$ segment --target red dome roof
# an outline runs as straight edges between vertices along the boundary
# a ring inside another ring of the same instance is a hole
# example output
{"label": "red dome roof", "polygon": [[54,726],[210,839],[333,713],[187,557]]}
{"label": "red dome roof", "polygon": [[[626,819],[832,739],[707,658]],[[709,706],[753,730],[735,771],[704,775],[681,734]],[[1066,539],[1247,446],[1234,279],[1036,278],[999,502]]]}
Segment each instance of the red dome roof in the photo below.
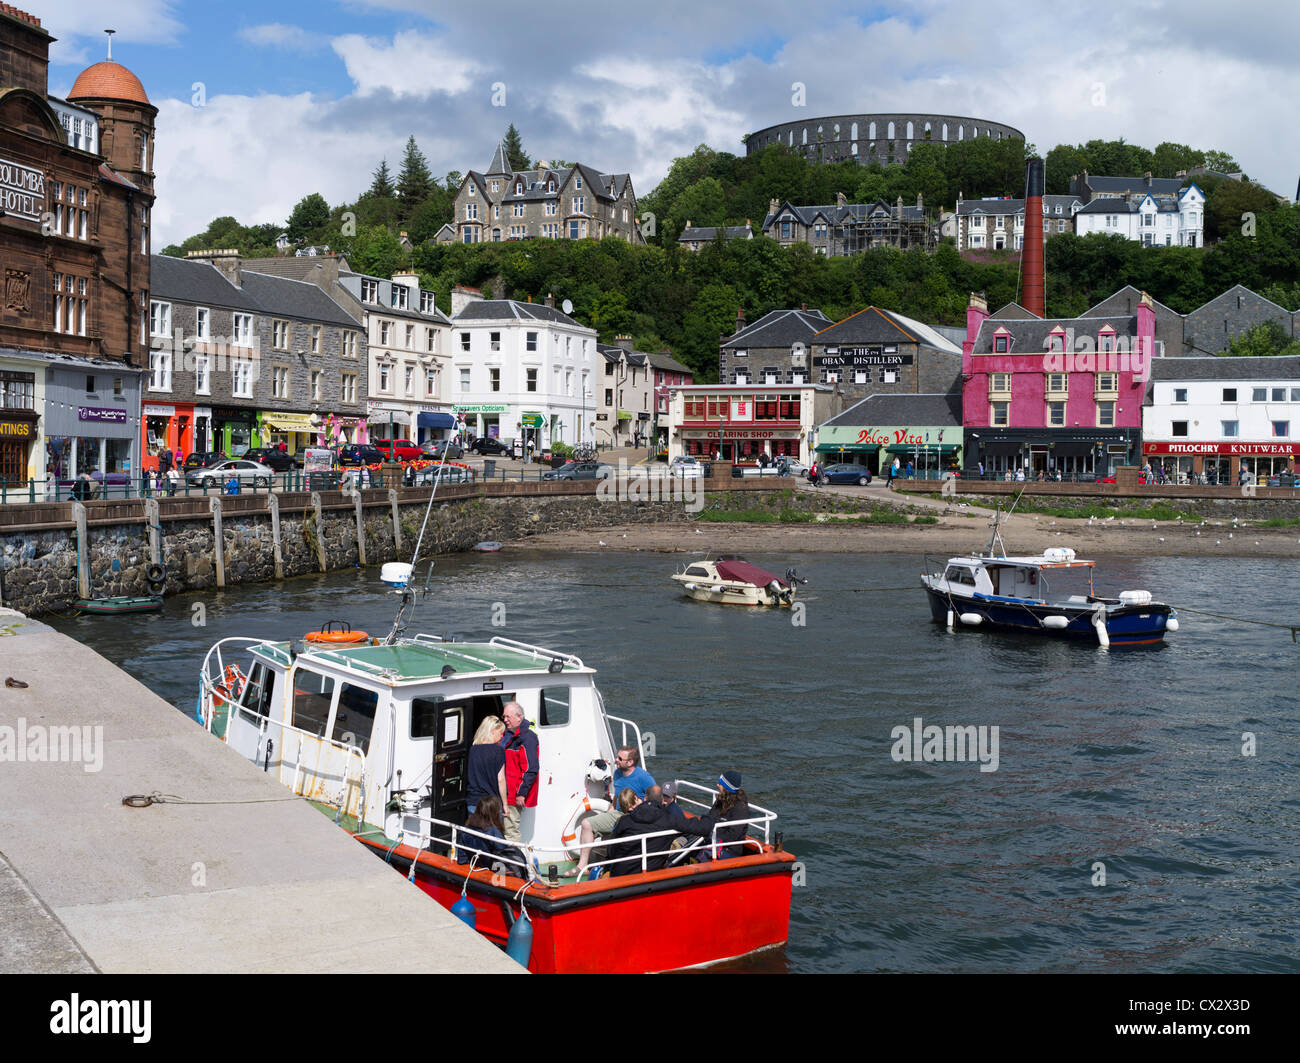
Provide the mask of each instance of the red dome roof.
{"label": "red dome roof", "polygon": [[140,80],[128,68],[108,59],[90,66],[78,76],[68,96],[69,101],[80,99],[106,99],[128,101],[151,105]]}

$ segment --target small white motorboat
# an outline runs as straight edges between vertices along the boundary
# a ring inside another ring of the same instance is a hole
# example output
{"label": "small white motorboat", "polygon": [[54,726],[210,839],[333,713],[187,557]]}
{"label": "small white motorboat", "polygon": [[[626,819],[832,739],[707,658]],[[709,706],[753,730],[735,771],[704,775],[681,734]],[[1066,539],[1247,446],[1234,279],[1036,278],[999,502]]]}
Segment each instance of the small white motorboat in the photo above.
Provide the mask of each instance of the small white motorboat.
{"label": "small white motorboat", "polygon": [[799,578],[793,568],[788,569],[783,579],[734,555],[692,562],[671,578],[681,586],[688,596],[696,600],[748,606],[791,606],[794,600],[797,585],[806,581]]}

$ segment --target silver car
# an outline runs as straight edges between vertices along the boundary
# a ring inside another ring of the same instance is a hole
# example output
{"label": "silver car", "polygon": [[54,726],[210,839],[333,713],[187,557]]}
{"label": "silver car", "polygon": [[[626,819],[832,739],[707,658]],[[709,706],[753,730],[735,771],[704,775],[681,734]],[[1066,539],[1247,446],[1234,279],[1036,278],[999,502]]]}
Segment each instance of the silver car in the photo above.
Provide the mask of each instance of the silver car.
{"label": "silver car", "polygon": [[224,486],[232,477],[237,479],[242,486],[250,484],[254,487],[268,487],[272,484],[275,471],[267,465],[255,461],[239,459],[228,459],[209,466],[195,469],[187,474],[188,483],[205,488]]}
{"label": "silver car", "polygon": [[435,464],[419,470],[414,475],[413,484],[419,486],[432,486],[436,481],[442,484],[458,484],[474,482],[474,470],[458,465],[447,464],[443,465]]}

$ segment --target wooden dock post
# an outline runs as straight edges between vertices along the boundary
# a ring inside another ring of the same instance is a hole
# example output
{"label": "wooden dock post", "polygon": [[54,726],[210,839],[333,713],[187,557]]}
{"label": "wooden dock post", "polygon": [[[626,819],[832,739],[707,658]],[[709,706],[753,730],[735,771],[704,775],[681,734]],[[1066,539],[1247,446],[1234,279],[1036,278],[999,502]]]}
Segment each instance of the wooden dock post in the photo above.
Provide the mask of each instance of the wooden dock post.
{"label": "wooden dock post", "polygon": [[402,533],[398,500],[398,493],[396,489],[390,488],[388,494],[392,512],[392,522],[395,547],[399,557],[402,550]]}
{"label": "wooden dock post", "polygon": [[363,500],[361,492],[357,491],[353,495],[353,499],[355,510],[359,557],[359,563],[363,566],[368,564],[366,551],[365,532],[363,517]]}
{"label": "wooden dock post", "polygon": [[160,510],[157,498],[151,496],[144,499],[144,512],[147,529],[150,562],[156,564],[161,562]]}
{"label": "wooden dock post", "polygon": [[319,491],[312,491],[310,497],[311,504],[314,509],[317,533],[317,552],[319,565],[321,573],[327,571],[324,537],[324,529],[321,497]]}
{"label": "wooden dock post", "polygon": [[209,498],[210,508],[213,516],[214,538],[214,559],[216,574],[216,584],[218,588],[225,588],[224,551],[224,540],[222,518],[222,506],[221,495]]}
{"label": "wooden dock post", "polygon": [[268,492],[266,499],[266,508],[270,511],[273,543],[273,552],[275,576],[277,580],[282,580],[284,576],[283,567],[283,554],[281,542],[281,532],[278,496],[273,492]]}
{"label": "wooden dock post", "polygon": [[91,585],[88,552],[88,536],[87,513],[83,503],[73,500],[72,505],[72,514],[76,525],[78,596],[83,599],[89,599],[91,595]]}

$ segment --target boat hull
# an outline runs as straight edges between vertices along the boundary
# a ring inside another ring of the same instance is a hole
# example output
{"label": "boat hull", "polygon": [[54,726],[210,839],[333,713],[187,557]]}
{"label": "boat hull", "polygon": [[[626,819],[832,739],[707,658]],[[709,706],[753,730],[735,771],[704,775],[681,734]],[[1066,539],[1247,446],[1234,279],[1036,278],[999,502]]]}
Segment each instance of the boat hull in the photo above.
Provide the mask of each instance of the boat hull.
{"label": "boat hull", "polygon": [[792,604],[795,594],[791,591],[788,602],[784,597],[772,595],[763,587],[730,583],[713,583],[696,580],[684,580],[674,575],[674,580],[679,583],[685,594],[693,600],[720,604],[746,606],[788,606]]}
{"label": "boat hull", "polygon": [[95,615],[111,615],[152,612],[160,611],[163,607],[163,596],[150,596],[124,597],[101,599],[77,599],[73,604],[74,608],[83,613]]}
{"label": "boat hull", "polygon": [[[529,970],[535,973],[643,973],[671,970],[715,963],[786,943],[788,930],[794,856],[767,848],[763,853],[734,859],[553,887],[538,882],[525,893],[534,936]],[[402,845],[393,850],[376,839],[357,838],[408,876],[415,859],[415,884],[448,910],[461,898],[468,867],[432,853]],[[466,895],[475,907],[477,931],[503,947],[509,934],[505,908],[518,917],[517,894],[524,880],[480,869],[469,882]]]}
{"label": "boat hull", "polygon": [[[1001,599],[979,594],[969,598],[955,598],[924,585],[929,599],[933,620],[945,625],[950,609],[954,612],[954,626],[1017,632],[1098,642],[1094,620],[1098,607],[1107,603],[1097,599],[1083,605],[1071,603],[1036,603]],[[1154,645],[1163,643],[1172,609],[1167,605],[1153,602],[1145,605],[1108,604],[1106,611],[1106,630],[1111,645]],[[964,625],[959,618],[961,613],[975,613],[982,618],[978,625]],[[1065,617],[1066,627],[1046,627],[1043,622],[1049,617]]]}

